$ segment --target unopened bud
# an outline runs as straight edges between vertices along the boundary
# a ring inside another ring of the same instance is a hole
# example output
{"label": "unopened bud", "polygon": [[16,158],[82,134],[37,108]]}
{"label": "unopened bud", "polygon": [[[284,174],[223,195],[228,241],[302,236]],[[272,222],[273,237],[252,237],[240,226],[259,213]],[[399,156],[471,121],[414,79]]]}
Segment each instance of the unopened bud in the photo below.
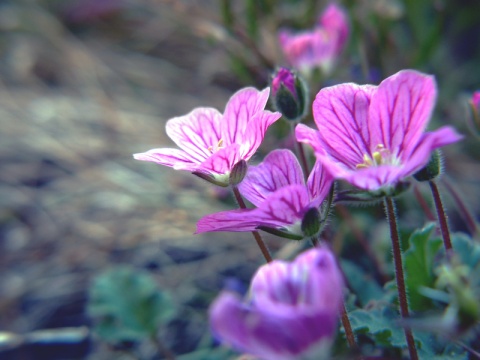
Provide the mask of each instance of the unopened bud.
{"label": "unopened bud", "polygon": [[307,105],[309,100],[307,88],[304,80],[293,70],[286,68],[279,68],[273,75],[271,84],[273,100],[275,108],[288,120],[295,121],[301,120],[306,115]]}
{"label": "unopened bud", "polygon": [[442,160],[440,150],[436,149],[431,155],[429,161],[426,166],[414,174],[413,176],[416,180],[421,182],[433,180],[441,174],[442,170]]}
{"label": "unopened bud", "polygon": [[235,186],[242,182],[247,172],[248,166],[246,161],[244,160],[240,160],[233,168],[231,171],[229,178],[229,184]]}
{"label": "unopened bud", "polygon": [[305,237],[310,237],[314,236],[318,234],[321,228],[321,224],[320,213],[317,208],[311,208],[304,214],[301,225],[301,229]]}

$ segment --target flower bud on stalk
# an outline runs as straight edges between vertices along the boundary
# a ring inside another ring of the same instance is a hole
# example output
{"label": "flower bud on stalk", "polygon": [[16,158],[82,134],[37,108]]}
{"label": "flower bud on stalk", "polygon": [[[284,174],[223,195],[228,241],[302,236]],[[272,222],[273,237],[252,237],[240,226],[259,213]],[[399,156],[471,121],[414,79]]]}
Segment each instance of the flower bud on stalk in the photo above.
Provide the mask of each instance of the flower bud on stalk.
{"label": "flower bud on stalk", "polygon": [[305,81],[293,70],[283,67],[276,70],[276,71],[273,75],[271,84],[274,107],[278,111],[289,121],[299,121],[304,117],[305,117],[309,99],[307,87]]}
{"label": "flower bud on stalk", "polygon": [[440,150],[436,149],[438,150],[433,151],[431,155],[430,159],[427,165],[413,175],[413,176],[417,181],[421,182],[434,180],[436,178],[442,173],[442,159]]}

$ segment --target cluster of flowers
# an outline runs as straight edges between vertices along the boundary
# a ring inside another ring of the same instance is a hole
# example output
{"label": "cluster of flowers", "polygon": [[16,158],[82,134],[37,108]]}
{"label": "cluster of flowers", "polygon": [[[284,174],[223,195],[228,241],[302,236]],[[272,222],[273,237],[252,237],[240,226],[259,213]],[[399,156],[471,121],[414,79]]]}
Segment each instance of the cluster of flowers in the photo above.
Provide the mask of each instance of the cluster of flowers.
{"label": "cluster of flowers", "polygon": [[[245,166],[259,148],[269,126],[283,116],[297,120],[307,111],[305,87],[292,70],[281,68],[272,81],[272,101],[282,113],[265,110],[271,89],[245,88],[234,94],[228,102],[223,114],[212,108],[198,108],[186,115],[170,119],[166,126],[167,135],[181,148],[154,149],[134,155],[135,159],[153,162],[195,174],[217,185],[236,187],[255,207],[209,214],[198,222],[197,232],[227,231],[236,232],[263,230],[293,239],[318,237],[328,215],[331,201],[329,195],[335,180],[342,179],[362,190],[388,195],[394,191],[398,183],[424,167],[435,149],[460,140],[461,136],[448,126],[432,132],[424,132],[436,101],[436,85],[433,77],[413,70],[403,70],[387,78],[377,86],[346,83],[324,88],[316,95],[312,109],[317,131],[300,123],[295,128],[296,140],[310,145],[316,157],[316,162],[309,174],[305,174],[295,155],[288,149],[275,149],[257,166]],[[210,313],[212,329],[220,340],[244,352],[266,359],[317,359],[326,354],[334,338],[343,301],[343,278],[333,254],[325,247],[317,247],[300,255],[291,263],[275,260],[261,267],[253,278],[246,300],[231,292],[224,292],[213,303]],[[334,6],[330,6],[313,32],[292,35],[281,31],[280,40],[288,60],[296,67],[311,66],[325,45],[324,37],[334,39],[325,56],[333,59],[344,44],[348,31],[344,13]]]}

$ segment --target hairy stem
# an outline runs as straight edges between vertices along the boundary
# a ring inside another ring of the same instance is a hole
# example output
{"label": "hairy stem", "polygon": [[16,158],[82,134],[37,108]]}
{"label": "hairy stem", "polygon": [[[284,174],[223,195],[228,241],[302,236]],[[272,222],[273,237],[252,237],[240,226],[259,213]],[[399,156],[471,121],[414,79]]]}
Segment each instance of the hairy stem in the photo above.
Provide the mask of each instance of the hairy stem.
{"label": "hairy stem", "polygon": [[357,240],[364,250],[366,254],[372,262],[376,272],[380,278],[383,286],[388,280],[387,276],[383,270],[383,267],[375,253],[373,251],[368,240],[365,237],[355,222],[352,216],[346,207],[337,203],[336,208],[340,215],[346,222],[356,240]]}
{"label": "hairy stem", "polygon": [[[273,260],[269,250],[259,233],[258,231],[252,231],[252,235],[253,235],[267,263],[272,261]],[[245,203],[239,191],[237,186],[232,185],[232,189],[237,202],[240,208],[245,209],[247,208]]]}
{"label": "hairy stem", "polygon": [[475,218],[462,199],[460,195],[453,185],[446,179],[442,177],[443,183],[452,196],[470,231],[474,238],[478,232],[478,227]]}
{"label": "hairy stem", "polygon": [[[304,144],[300,142],[295,140],[296,145],[299,158],[300,158],[300,162],[303,170],[305,179],[307,179],[309,174],[309,167],[307,159],[305,153],[303,145]],[[291,133],[294,139],[296,139],[295,134],[295,128],[296,122],[291,122]]]}
{"label": "hairy stem", "polygon": [[414,194],[424,213],[429,221],[435,221],[435,218],[427,203],[418,188],[419,187],[415,185],[413,188]]}
{"label": "hairy stem", "polygon": [[[385,205],[387,217],[390,227],[394,262],[395,274],[397,286],[401,317],[405,319],[409,317],[409,313],[407,296],[402,261],[402,255],[398,230],[396,219],[394,200],[390,197],[385,197]],[[414,360],[418,360],[418,356],[412,331],[405,326],[404,331],[409,351],[410,359]]]}
{"label": "hairy stem", "polygon": [[342,304],[342,311],[341,318],[342,324],[344,328],[346,337],[349,347],[353,349],[357,349],[358,347],[356,341],[356,340],[348,315],[345,305],[344,301]]}
{"label": "hairy stem", "polygon": [[445,249],[447,253],[452,250],[452,246],[449,229],[448,227],[447,218],[443,205],[438,188],[435,182],[432,179],[429,183],[432,193],[434,200],[441,231]]}

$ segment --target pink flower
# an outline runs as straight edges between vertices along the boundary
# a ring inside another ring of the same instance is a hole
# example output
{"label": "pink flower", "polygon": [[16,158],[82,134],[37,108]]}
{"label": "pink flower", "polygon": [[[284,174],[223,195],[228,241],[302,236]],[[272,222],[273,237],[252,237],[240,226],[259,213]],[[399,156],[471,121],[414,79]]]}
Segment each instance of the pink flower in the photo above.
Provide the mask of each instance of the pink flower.
{"label": "pink flower", "polygon": [[314,29],[297,33],[293,33],[288,30],[281,30],[279,33],[279,41],[283,52],[289,64],[297,68],[303,73],[308,74],[313,68],[320,67],[326,73],[330,72],[336,59],[343,49],[345,45],[349,32],[349,28],[346,14],[341,8],[331,3],[319,19],[318,23]]}
{"label": "pink flower", "polygon": [[326,249],[314,248],[298,256],[292,263],[276,260],[261,267],[254,276],[251,285],[249,297],[244,301],[232,292],[222,292],[210,308],[210,321],[213,332],[221,341],[241,351],[266,360],[323,359],[329,358],[329,349],[336,333],[343,296],[343,279],[332,254]]}
{"label": "pink flower", "polygon": [[259,147],[269,126],[281,117],[281,113],[264,110],[269,96],[269,88],[259,91],[250,87],[239,91],[232,96],[227,104],[223,115],[214,108],[196,108],[187,115],[170,119],[166,125],[166,131],[168,135],[181,149],[164,148],[150,150],[144,153],[134,154],[136,160],[150,161],[179,170],[184,170],[195,173],[225,187],[229,184],[229,175],[234,166],[241,160],[249,160]]}
{"label": "pink flower", "polygon": [[332,3],[325,9],[323,13],[320,17],[318,22],[320,26],[326,29],[330,32],[336,34],[337,39],[335,43],[336,47],[335,51],[337,55],[341,53],[346,42],[349,34],[349,30],[348,19],[345,10],[337,5]]}
{"label": "pink flower", "polygon": [[288,150],[275,150],[270,153],[260,165],[249,167],[246,177],[239,186],[240,192],[257,208],[225,211],[205,216],[197,222],[197,233],[221,231],[228,231],[237,232],[252,231],[259,228],[269,228],[276,229],[288,234],[296,235],[296,238],[304,238],[306,229],[302,229],[302,223],[306,214],[312,209],[318,209],[329,192],[333,179],[328,173],[324,172],[320,163],[316,164],[305,185],[303,172],[294,154]]}
{"label": "pink flower", "polygon": [[480,91],[477,91],[473,93],[471,101],[473,105],[477,110],[479,113],[480,111]]}
{"label": "pink flower", "polygon": [[386,79],[378,86],[347,83],[322,89],[317,95],[313,105],[313,115],[319,132],[300,124],[296,128],[297,140],[310,144],[314,149],[317,158],[330,173],[336,178],[344,179],[359,188],[372,191],[393,186],[402,179],[411,175],[426,165],[433,150],[442,146],[459,141],[462,137],[450,127],[444,127],[432,132],[424,132],[430,118],[436,98],[436,85],[433,77],[411,70],[403,70]]}

